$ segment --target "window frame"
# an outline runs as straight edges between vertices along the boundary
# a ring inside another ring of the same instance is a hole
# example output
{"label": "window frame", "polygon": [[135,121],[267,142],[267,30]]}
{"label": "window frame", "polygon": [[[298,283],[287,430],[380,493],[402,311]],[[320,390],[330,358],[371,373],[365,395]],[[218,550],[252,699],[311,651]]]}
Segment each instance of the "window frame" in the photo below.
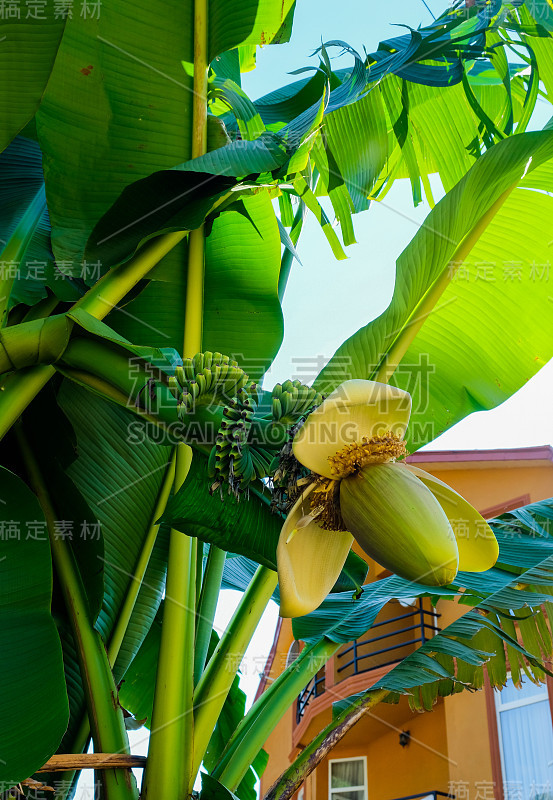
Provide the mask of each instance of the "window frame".
{"label": "window frame", "polygon": [[[543,686],[543,691],[538,695],[529,698],[509,701],[505,703],[501,703],[501,691],[493,690],[494,700],[495,716],[497,731],[497,735],[502,782],[504,783],[506,779],[505,762],[503,744],[503,736],[501,722],[501,714],[505,711],[509,711],[518,708],[532,705],[543,702],[548,702],[550,713],[551,713],[551,699],[549,691],[549,685],[547,681]],[[512,672],[507,672],[507,679],[512,681]],[[551,715],[552,727],[553,725],[553,713]]]}
{"label": "window frame", "polygon": [[[367,756],[351,756],[353,757],[348,757],[329,759],[328,764],[328,800],[333,800],[334,795],[340,791],[363,791],[363,800],[368,800],[368,779]],[[356,786],[332,788],[332,765],[336,763],[347,762],[351,762],[352,761],[363,761],[363,774],[364,784]]]}

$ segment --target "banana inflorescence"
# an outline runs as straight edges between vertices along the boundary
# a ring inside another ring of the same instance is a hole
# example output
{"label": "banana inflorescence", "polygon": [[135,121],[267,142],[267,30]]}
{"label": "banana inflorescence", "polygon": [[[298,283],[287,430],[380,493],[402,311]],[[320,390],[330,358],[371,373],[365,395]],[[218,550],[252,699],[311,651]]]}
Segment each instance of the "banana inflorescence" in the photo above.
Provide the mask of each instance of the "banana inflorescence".
{"label": "banana inflorescence", "polygon": [[200,406],[215,404],[223,407],[223,417],[215,441],[208,458],[208,476],[214,480],[211,486],[212,493],[226,483],[231,493],[238,497],[254,480],[270,477],[278,470],[280,458],[274,451],[249,441],[254,414],[262,419],[293,426],[301,425],[309,412],[322,402],[322,396],[313,389],[297,381],[289,380],[275,386],[269,400],[270,408],[259,408],[260,394],[258,387],[239,366],[237,362],[220,353],[204,352],[183,360],[182,366],[176,366],[174,375],[169,378],[170,389],[178,401],[179,416],[183,419]]}

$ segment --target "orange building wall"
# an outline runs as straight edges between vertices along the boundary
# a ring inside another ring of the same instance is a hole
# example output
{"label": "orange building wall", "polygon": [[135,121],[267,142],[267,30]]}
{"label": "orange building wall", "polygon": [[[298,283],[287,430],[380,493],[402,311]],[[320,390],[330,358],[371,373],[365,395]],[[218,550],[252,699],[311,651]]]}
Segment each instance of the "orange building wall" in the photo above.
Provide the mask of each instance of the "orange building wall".
{"label": "orange building wall", "polygon": [[474,798],[481,796],[486,796],[482,789],[493,782],[492,763],[490,749],[485,690],[483,689],[476,692],[464,692],[444,699],[448,752],[452,754],[449,766],[449,780],[455,793],[461,794],[459,789],[455,792],[455,786],[462,784],[469,797]]}
{"label": "orange building wall", "polygon": [[[400,726],[390,720],[394,718],[387,704],[382,704],[367,718],[363,718],[321,764],[317,769],[316,795],[311,795],[306,790],[306,800],[321,800],[328,797],[329,760],[367,755],[368,793],[370,800],[389,800],[427,791],[429,787],[428,774],[432,774],[432,788],[447,792],[449,771],[444,709],[443,703],[438,704],[431,715],[426,713],[413,713],[408,710],[406,698],[401,700],[402,708],[400,714],[404,719],[404,724]],[[399,744],[399,729],[410,731],[411,737],[410,744],[402,748]]]}
{"label": "orange building wall", "polygon": [[475,507],[481,510],[492,508],[513,499],[519,498],[527,493],[530,497],[529,502],[535,502],[553,496],[553,464],[548,466],[504,468],[499,467],[480,469],[431,469],[432,473],[457,491]]}

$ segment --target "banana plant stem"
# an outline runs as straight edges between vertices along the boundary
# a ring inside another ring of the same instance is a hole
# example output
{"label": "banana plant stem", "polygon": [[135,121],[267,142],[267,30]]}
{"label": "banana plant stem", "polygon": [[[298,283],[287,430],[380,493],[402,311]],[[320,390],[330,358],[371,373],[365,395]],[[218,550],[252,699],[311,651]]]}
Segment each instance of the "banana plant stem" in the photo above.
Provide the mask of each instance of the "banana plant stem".
{"label": "banana plant stem", "polygon": [[[173,529],[170,536],[166,597],[157,674],[148,760],[144,783],[143,797],[149,800],[160,797],[186,800],[193,785],[194,723],[193,713],[197,540]],[[189,233],[183,356],[192,356],[201,350],[202,343],[205,239],[203,226]],[[207,31],[208,17],[207,0],[194,0],[194,79],[191,158],[195,158],[207,152]],[[176,458],[175,491],[180,488],[189,471],[192,455],[190,447],[183,443],[177,445]]]}
{"label": "banana plant stem", "polygon": [[[79,659],[95,751],[111,753],[130,753],[122,712],[118,702],[116,688],[104,645],[91,620],[84,586],[69,543],[64,539],[56,535],[55,522],[57,518],[54,507],[44,483],[42,475],[27,440],[19,428],[16,433],[31,485],[39,500],[47,522],[53,559],[70,621]],[[105,800],[137,800],[138,792],[133,775],[129,769],[101,770],[98,775],[102,782]]]}
{"label": "banana plant stem", "polygon": [[151,240],[127,262],[110,270],[98,281],[74,304],[73,309],[82,309],[98,319],[104,319],[135,285],[146,276],[148,272],[186,236],[186,230],[162,235]]}
{"label": "banana plant stem", "polygon": [[[126,263],[107,272],[73,307],[82,309],[102,320],[148,272],[185,236],[187,232],[178,232],[163,235],[154,239]],[[4,436],[29,404],[56,372],[52,366],[39,366],[15,372],[8,376],[0,388],[0,440]]]}
{"label": "banana plant stem", "polygon": [[289,800],[306,778],[328,754],[332,749],[361,718],[379,703],[383,701],[389,693],[386,689],[369,691],[339,714],[300,754],[291,765],[277,780],[265,795],[263,800]]}
{"label": "banana plant stem", "polygon": [[221,762],[213,775],[230,790],[235,791],[269,735],[299,693],[339,648],[339,644],[324,639],[305,649],[300,656],[279,678],[266,692],[267,698],[257,707],[253,707],[243,722],[242,729],[236,731],[225,751]]}
{"label": "banana plant stem", "polygon": [[194,695],[195,743],[193,777],[197,774],[219,716],[244,654],[277,584],[277,573],[261,565],[255,573],[218,645],[201,676]]}
{"label": "banana plant stem", "polygon": [[[196,540],[172,529],[170,537],[165,607],[163,619],[154,701],[148,759],[143,788],[142,797],[149,800],[160,797],[170,797],[176,800],[184,800],[187,796],[193,749],[193,712],[192,714],[195,600]],[[186,475],[191,459],[191,450],[185,445],[180,445],[176,460],[175,489],[179,488]]]}
{"label": "banana plant stem", "polygon": [[[284,707],[284,694],[292,702],[299,693],[323,664],[322,657],[317,659],[312,655],[315,645],[311,644],[305,647],[300,654],[262,693],[239,723],[226,746],[220,760],[213,771],[214,778],[219,778],[240,748],[241,743],[251,727],[255,725],[266,706],[271,702],[274,695],[278,694]],[[339,645],[336,645],[329,654],[325,654],[327,661],[336,651]],[[305,662],[309,660],[309,669]]]}
{"label": "banana plant stem", "polygon": [[[196,592],[197,540],[176,530],[171,530],[167,575],[166,599],[162,629],[147,768],[144,780],[143,798],[173,797],[177,800],[184,800],[188,795],[193,767],[194,737],[193,699],[194,685],[194,655]],[[203,305],[204,237],[203,228],[190,232],[186,306],[183,355],[192,355],[201,350]],[[175,493],[179,490],[187,476],[192,458],[192,449],[187,445],[179,442],[176,449]]]}
{"label": "banana plant stem", "polygon": [[[175,472],[175,460],[174,455],[169,463],[154,512],[152,516],[150,528],[130,582],[129,588],[107,647],[108,659],[113,669],[137,599],[159,529],[157,522],[164,509],[173,484]],[[73,741],[73,752],[80,753],[84,751],[90,735],[90,723],[86,714],[80,725]],[[74,773],[67,773],[66,780],[73,781]]]}
{"label": "banana plant stem", "polygon": [[198,608],[196,628],[194,677],[194,684],[197,684],[204,669],[221,585],[226,555],[225,551],[212,544],[209,551]]}

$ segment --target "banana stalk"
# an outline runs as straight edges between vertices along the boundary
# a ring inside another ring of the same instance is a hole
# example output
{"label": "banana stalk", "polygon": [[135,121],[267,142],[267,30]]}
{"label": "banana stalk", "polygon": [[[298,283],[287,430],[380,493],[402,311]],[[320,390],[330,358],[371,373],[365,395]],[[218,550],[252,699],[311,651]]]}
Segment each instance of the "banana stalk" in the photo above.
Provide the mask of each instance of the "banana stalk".
{"label": "banana stalk", "polygon": [[194,743],[194,777],[198,771],[217,721],[237,671],[238,666],[257,627],[264,611],[277,585],[277,574],[267,567],[259,566],[241,600],[239,605],[206,668],[196,688],[194,699],[195,736]]}

